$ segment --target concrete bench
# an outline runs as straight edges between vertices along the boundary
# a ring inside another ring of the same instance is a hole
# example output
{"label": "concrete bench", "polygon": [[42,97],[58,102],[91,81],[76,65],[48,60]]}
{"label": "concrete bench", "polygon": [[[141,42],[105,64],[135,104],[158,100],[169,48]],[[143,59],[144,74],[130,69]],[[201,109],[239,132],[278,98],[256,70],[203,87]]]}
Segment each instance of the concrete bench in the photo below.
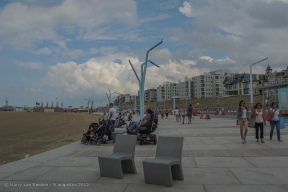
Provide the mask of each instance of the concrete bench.
{"label": "concrete bench", "polygon": [[123,134],[128,132],[125,130],[118,130],[113,132],[112,131],[112,135],[113,143],[115,143],[116,139],[118,134]]}
{"label": "concrete bench", "polygon": [[98,158],[100,171],[100,175],[103,177],[110,177],[114,178],[123,179],[123,172],[135,174],[137,173],[134,160],[135,148],[137,137],[138,136],[124,135],[119,135],[117,140],[114,146],[114,149],[112,154],[104,154],[99,156]]}
{"label": "concrete bench", "polygon": [[156,157],[153,159],[145,159],[143,162],[143,167],[144,173],[145,183],[150,184],[162,185],[170,187],[174,186],[173,185],[173,179],[178,180],[184,180],[182,168],[182,153],[183,143],[184,137],[168,137],[158,136],[158,142],[156,152]]}

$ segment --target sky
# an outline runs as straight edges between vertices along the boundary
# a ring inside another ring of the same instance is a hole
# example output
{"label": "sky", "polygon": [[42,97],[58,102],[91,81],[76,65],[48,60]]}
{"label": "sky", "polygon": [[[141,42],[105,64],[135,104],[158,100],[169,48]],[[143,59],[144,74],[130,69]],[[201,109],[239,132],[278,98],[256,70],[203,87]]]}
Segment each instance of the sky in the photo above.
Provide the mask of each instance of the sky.
{"label": "sky", "polygon": [[[253,72],[263,74],[269,62],[273,70],[281,71],[288,66],[288,40],[287,36],[288,26],[288,0],[238,0],[232,1],[220,0],[82,0],[0,0],[0,106],[4,104],[7,97],[10,105],[26,106],[34,106],[36,102],[50,102],[63,102],[64,107],[72,106],[77,107],[86,105],[86,100],[91,96],[95,107],[108,102],[106,95],[109,91],[121,93],[137,94],[139,87],[137,80],[128,61],[132,63],[140,76],[140,66],[145,60],[146,51],[163,39],[163,43],[149,53],[149,59],[161,67],[158,68],[148,63],[145,88],[154,88],[166,81],[177,82],[185,77],[199,76],[203,73],[223,68],[229,69],[233,72],[249,73],[249,65],[267,57],[269,59],[253,67]],[[118,95],[112,94],[112,99]]]}

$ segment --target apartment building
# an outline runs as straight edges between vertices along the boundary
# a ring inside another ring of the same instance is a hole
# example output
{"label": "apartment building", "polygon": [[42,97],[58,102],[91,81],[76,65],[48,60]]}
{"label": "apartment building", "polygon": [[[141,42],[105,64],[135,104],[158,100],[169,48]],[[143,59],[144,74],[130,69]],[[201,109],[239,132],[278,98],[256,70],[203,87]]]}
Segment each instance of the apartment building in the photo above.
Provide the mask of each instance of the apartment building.
{"label": "apartment building", "polygon": [[184,80],[184,81],[179,80],[179,81],[176,85],[176,93],[178,94],[176,94],[179,98],[181,100],[185,99],[189,99],[193,98],[193,83],[192,78],[185,77]]}
{"label": "apartment building", "polygon": [[[232,76],[228,76],[224,78],[223,84],[225,88],[224,91],[224,95],[249,95],[250,93],[250,74],[246,74],[244,73],[242,74],[233,74]],[[252,84],[253,88],[255,88],[262,86],[264,76],[261,74],[252,74]],[[260,90],[258,89],[254,89],[253,95],[258,95],[260,94]]]}
{"label": "apartment building", "polygon": [[163,84],[158,86],[157,89],[157,102],[165,101],[167,100],[171,100],[175,93],[176,98],[178,95],[176,89],[176,83],[168,82],[164,82]]}
{"label": "apartment building", "polygon": [[193,86],[193,90],[192,92],[193,98],[211,98],[220,96],[224,95],[225,89],[223,82],[226,76],[231,76],[232,72],[230,70],[226,69],[219,69],[221,70],[217,70],[210,72],[206,72],[202,75],[196,76],[197,77],[192,77]]}
{"label": "apartment building", "polygon": [[156,89],[152,88],[154,89],[149,89],[145,90],[145,95],[144,93],[145,97],[144,100],[146,102],[150,101],[148,102],[156,102],[157,100],[157,89]]}

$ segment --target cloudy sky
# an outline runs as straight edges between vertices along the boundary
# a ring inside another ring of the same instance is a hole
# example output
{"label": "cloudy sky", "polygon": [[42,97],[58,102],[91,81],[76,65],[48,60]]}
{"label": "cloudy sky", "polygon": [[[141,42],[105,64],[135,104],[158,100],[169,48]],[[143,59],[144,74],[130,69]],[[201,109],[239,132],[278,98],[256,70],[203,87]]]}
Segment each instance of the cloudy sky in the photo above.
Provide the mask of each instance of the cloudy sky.
{"label": "cloudy sky", "polygon": [[[87,0],[0,0],[0,106],[4,104],[7,96],[11,105],[25,105],[34,106],[36,101],[41,102],[63,101],[65,107],[69,106],[78,107],[85,104],[84,100],[92,95],[95,104],[107,102],[105,93],[110,89],[114,92],[136,94],[138,89],[138,83],[127,60],[131,60],[140,76],[140,64],[145,60],[145,51],[163,39],[164,42],[150,53],[149,59],[160,65],[160,69],[149,64],[145,88],[154,88],[166,81],[176,82],[186,76],[191,77],[216,69],[227,68],[235,72],[249,72],[249,65],[268,56],[270,65],[273,69],[282,70],[288,66],[288,40],[287,36],[288,28],[288,0],[237,0],[233,1],[219,0]],[[268,63],[267,59],[253,69],[258,73],[264,73]]]}

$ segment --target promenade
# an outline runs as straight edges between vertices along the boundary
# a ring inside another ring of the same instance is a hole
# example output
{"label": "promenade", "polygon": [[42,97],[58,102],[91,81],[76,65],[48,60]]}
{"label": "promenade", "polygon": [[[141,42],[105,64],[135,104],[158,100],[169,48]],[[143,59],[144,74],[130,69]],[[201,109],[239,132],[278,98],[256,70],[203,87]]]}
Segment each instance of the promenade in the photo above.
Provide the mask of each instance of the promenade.
{"label": "promenade", "polygon": [[269,140],[269,135],[270,127],[267,125],[265,129],[264,139],[265,143],[256,143],[255,136],[255,129],[249,128],[246,144],[242,144],[239,134],[239,128],[236,124],[235,118],[218,116],[217,118],[212,115],[210,120],[200,119],[199,116],[195,117],[192,124],[183,124],[175,121],[175,116],[171,116],[167,119],[163,119],[159,118],[159,124],[156,132],[157,136],[180,136],[184,137],[183,154],[182,164],[184,173],[184,181],[174,181],[174,187],[170,188],[161,186],[145,184],[142,163],[143,159],[154,157],[156,150],[156,146],[152,144],[136,145],[135,161],[138,174],[124,174],[124,179],[117,179],[102,177],[100,175],[98,160],[99,155],[112,152],[114,143],[102,144],[101,146],[91,145],[86,146],[79,143],[80,141],[49,151],[14,162],[0,166],[0,192],[17,191],[33,191],[37,192],[46,191],[78,191],[93,192],[97,191],[114,192],[138,192],[151,191],[156,192],[164,191],[171,192],[175,191],[188,192],[222,192],[241,191],[245,192],[256,191],[266,192],[275,191],[279,192],[284,191],[288,192],[288,123],[285,130],[281,130],[281,138],[284,142],[278,142],[276,132],[274,133],[273,140]]}

